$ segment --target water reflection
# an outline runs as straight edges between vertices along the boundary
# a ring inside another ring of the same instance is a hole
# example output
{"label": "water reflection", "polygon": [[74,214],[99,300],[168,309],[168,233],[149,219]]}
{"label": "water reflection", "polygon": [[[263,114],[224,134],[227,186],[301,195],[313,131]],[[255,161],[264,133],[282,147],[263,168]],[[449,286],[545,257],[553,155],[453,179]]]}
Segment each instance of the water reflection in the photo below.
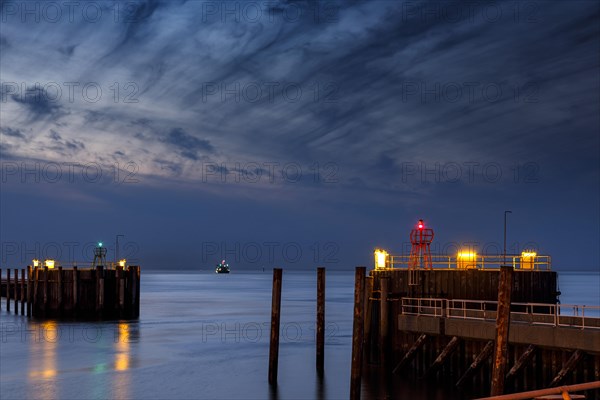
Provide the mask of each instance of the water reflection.
{"label": "water reflection", "polygon": [[60,338],[60,329],[55,321],[47,321],[33,327],[34,336],[29,350],[29,366],[28,379],[29,385],[32,391],[31,397],[39,399],[54,399],[58,397],[56,392],[57,390],[55,379],[58,370],[57,361],[57,354],[58,342]]}
{"label": "water reflection", "polygon": [[113,387],[116,398],[131,398],[131,374],[130,370],[132,366],[132,353],[131,344],[137,342],[139,335],[138,325],[124,322],[116,324],[114,346],[114,368],[116,372],[113,381]]}

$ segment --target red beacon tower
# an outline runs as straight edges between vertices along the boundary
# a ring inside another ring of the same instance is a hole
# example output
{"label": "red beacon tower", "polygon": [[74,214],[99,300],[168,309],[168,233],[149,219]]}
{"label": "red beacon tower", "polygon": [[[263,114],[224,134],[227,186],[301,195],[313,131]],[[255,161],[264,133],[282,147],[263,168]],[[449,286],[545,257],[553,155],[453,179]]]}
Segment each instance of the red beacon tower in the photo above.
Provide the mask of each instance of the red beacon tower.
{"label": "red beacon tower", "polygon": [[415,227],[410,234],[410,238],[412,246],[409,261],[409,269],[415,270],[423,268],[426,269],[432,269],[432,263],[430,245],[434,237],[433,229],[425,228],[424,220],[420,219]]}

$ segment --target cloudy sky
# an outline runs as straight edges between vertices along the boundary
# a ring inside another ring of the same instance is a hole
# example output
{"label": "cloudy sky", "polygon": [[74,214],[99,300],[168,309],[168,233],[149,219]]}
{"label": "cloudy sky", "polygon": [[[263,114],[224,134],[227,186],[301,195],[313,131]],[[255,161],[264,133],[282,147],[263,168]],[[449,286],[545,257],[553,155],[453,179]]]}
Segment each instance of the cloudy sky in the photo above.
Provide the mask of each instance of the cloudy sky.
{"label": "cloudy sky", "polygon": [[599,269],[600,215],[599,81],[600,7],[595,1],[521,1],[517,2],[429,1],[213,1],[40,2],[3,0],[0,4],[0,152],[2,175],[0,194],[2,265],[24,266],[33,258],[55,257],[67,262],[89,259],[94,241],[103,240],[109,246],[109,259],[115,258],[115,236],[122,235],[119,254],[152,269],[209,268],[223,256],[241,268],[273,267],[311,268],[317,265],[342,268],[371,263],[372,249],[380,245],[396,255],[407,251],[408,232],[420,217],[436,231],[434,251],[452,253],[465,246],[490,255],[502,253],[504,210],[513,211],[508,217],[508,253],[530,248],[551,256],[557,270]]}

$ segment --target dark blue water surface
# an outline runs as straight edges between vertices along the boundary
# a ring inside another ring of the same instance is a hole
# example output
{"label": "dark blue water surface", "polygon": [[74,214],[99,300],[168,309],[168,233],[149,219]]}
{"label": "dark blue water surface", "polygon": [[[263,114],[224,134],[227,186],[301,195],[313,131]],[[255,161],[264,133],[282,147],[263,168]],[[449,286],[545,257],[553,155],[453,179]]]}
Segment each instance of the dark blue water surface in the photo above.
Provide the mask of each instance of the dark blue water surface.
{"label": "dark blue water surface", "polygon": [[[278,387],[270,388],[267,381],[272,276],[270,272],[235,272],[226,276],[208,272],[188,273],[151,273],[146,271],[142,275],[141,315],[139,321],[95,323],[37,322],[6,312],[4,299],[0,313],[1,332],[0,351],[0,399],[103,399],[107,398],[164,399],[285,399],[348,398],[350,370],[353,290],[354,271],[327,271],[325,375],[321,380],[315,370],[315,329],[316,272],[284,271]],[[600,305],[599,274],[560,273],[559,277],[562,303]],[[393,386],[393,398],[420,399],[459,399],[465,395],[421,381],[411,385],[399,376]],[[363,398],[382,398],[386,385],[372,374],[363,384]]]}

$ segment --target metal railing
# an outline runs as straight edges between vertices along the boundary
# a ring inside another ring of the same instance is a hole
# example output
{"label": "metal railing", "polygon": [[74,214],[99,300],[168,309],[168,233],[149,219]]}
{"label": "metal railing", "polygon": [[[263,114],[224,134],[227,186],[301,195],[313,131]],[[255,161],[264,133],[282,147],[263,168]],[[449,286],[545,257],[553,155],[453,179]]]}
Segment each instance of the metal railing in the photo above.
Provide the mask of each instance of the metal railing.
{"label": "metal railing", "polygon": [[[582,329],[600,329],[600,306],[571,305],[538,303],[511,303],[511,321],[516,322],[523,322],[535,325],[574,327]],[[493,301],[466,300],[460,299],[418,298],[405,298],[401,298],[401,313],[409,315],[425,316],[492,321],[496,319],[497,302]]]}
{"label": "metal railing", "polygon": [[401,300],[402,314],[420,315],[424,315],[440,317],[444,317],[443,310],[443,302],[447,300],[443,299],[418,298],[402,298]]}
{"label": "metal railing", "polygon": [[[481,255],[477,254],[470,258],[462,258],[457,256],[441,255],[431,255],[431,261],[433,268],[462,269],[498,269],[503,265],[512,265],[515,269],[528,270],[551,270],[551,257],[547,255],[537,255],[534,257],[523,257],[520,255],[506,255],[506,263],[503,255]],[[408,268],[411,261],[411,255],[390,255],[386,264],[388,268]],[[419,257],[416,264],[421,265],[422,257]]]}

